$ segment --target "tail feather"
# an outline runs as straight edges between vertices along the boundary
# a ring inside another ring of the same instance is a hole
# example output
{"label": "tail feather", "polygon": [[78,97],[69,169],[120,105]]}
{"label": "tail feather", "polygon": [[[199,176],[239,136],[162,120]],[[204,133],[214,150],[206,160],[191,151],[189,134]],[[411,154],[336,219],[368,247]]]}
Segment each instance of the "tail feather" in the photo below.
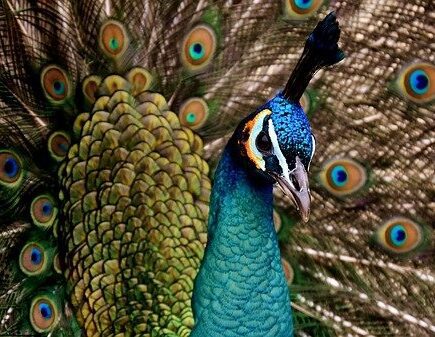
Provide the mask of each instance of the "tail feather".
{"label": "tail feather", "polygon": [[[291,69],[295,69],[284,90],[289,99],[300,102],[312,120],[318,148],[311,170],[317,180],[311,182],[314,206],[311,223],[297,227],[284,196],[277,194],[276,200],[282,225],[278,234],[291,286],[297,331],[302,336],[429,336],[435,331],[433,319],[433,211],[429,183],[434,174],[431,163],[433,142],[433,92],[422,87],[426,76],[433,84],[433,47],[430,32],[430,1],[353,1],[323,2],[223,0],[139,1],[67,0],[55,1],[10,0],[0,2],[0,335],[36,335],[35,324],[30,318],[33,298],[39,296],[60,315],[54,329],[41,334],[62,335],[99,334],[116,311],[104,311],[111,295],[118,305],[116,314],[134,317],[133,323],[111,325],[118,331],[154,328],[163,335],[160,316],[171,311],[170,332],[186,336],[192,324],[190,308],[172,303],[165,290],[154,296],[163,282],[174,282],[171,287],[182,303],[190,303],[191,282],[203,250],[209,188],[208,165],[201,160],[203,144],[211,170],[237,122],[283,88]],[[41,236],[58,250],[47,277],[28,276],[19,268],[19,257],[28,242]],[[122,286],[112,285],[110,273],[118,271],[116,262],[98,263],[91,272],[82,272],[103,255],[113,262],[123,253],[128,255],[126,264],[149,268],[144,278],[134,276],[134,267],[117,274]],[[418,238],[408,251],[402,251],[385,239],[387,233],[401,231],[400,224]],[[302,53],[303,43],[318,21],[333,9],[341,23],[343,48],[348,56],[333,74],[318,70],[340,61],[344,55],[336,44],[340,33],[334,14],[327,15],[310,36]],[[128,203],[123,184],[136,174],[140,176],[132,192],[131,203],[146,203],[135,213]],[[97,215],[91,213],[96,195],[99,201],[116,199],[117,207],[108,205]],[[101,42],[101,28],[111,20],[117,33]],[[148,216],[146,232],[137,227],[136,216]],[[148,305],[145,315],[152,323],[139,321],[139,306]],[[336,187],[344,171],[352,180],[350,185]],[[42,75],[46,69],[53,69],[46,79],[50,87],[44,86]],[[190,39],[199,27],[201,40]],[[107,117],[115,106],[122,107],[111,118]],[[147,256],[134,251],[135,247],[145,248]],[[129,111],[131,118],[121,118],[121,110]],[[120,48],[119,31],[127,48]],[[142,123],[148,133],[135,130]],[[96,225],[103,216],[112,220]],[[109,227],[110,221],[118,222],[116,228]],[[88,289],[81,285],[93,279]],[[139,151],[150,151],[141,159]],[[93,316],[83,323],[89,311]]]}

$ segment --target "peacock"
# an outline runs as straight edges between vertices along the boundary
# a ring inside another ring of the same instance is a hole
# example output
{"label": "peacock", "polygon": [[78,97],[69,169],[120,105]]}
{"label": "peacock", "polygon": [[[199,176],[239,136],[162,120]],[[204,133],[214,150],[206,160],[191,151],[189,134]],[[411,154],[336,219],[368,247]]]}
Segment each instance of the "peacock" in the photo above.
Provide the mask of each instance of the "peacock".
{"label": "peacock", "polygon": [[[434,139],[435,63],[433,23],[434,7],[430,1],[374,0],[325,1],[317,0],[196,0],[74,0],[1,0],[0,17],[0,335],[95,336],[249,336],[253,330],[268,335],[322,336],[431,336],[435,333],[434,248]],[[264,290],[261,303],[269,303],[265,317],[255,304],[251,286]],[[236,287],[223,287],[229,267],[238,276]],[[310,40],[327,49],[330,37],[334,42],[333,54],[312,50]],[[260,268],[265,257],[257,252],[270,252],[271,269]],[[335,48],[338,33],[333,10],[341,28],[340,50]],[[326,33],[326,44],[318,42],[319,30]],[[272,183],[278,179],[272,206]],[[284,180],[282,167],[292,171]],[[262,233],[256,224],[268,225]],[[318,69],[342,61],[330,69]]]}

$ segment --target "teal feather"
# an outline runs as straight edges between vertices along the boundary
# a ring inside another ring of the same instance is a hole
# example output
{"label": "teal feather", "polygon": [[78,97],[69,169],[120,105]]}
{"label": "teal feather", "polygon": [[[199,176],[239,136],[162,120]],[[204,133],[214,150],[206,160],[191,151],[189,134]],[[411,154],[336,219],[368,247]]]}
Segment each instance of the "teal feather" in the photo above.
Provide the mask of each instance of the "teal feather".
{"label": "teal feather", "polygon": [[202,264],[196,280],[193,301],[194,312],[197,322],[191,336],[233,336],[244,335],[267,336],[289,336],[293,334],[293,330],[288,290],[283,274],[277,240],[273,225],[272,187],[270,183],[261,183],[247,173],[235,157],[236,150],[230,146],[225,151],[215,174],[214,187],[211,199],[211,211],[208,230],[209,239]]}

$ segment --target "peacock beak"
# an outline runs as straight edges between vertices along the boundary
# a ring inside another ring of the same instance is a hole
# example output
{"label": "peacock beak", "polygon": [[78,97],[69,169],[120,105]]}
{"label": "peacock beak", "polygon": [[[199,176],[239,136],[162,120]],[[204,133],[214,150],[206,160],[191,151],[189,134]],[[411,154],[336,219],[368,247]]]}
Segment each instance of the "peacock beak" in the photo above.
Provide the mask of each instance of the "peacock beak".
{"label": "peacock beak", "polygon": [[300,214],[303,221],[306,222],[308,221],[310,212],[310,205],[311,197],[309,188],[309,184],[307,172],[304,166],[298,157],[296,157],[296,164],[295,168],[288,175],[284,175],[274,176],[277,182],[283,193],[292,199]]}

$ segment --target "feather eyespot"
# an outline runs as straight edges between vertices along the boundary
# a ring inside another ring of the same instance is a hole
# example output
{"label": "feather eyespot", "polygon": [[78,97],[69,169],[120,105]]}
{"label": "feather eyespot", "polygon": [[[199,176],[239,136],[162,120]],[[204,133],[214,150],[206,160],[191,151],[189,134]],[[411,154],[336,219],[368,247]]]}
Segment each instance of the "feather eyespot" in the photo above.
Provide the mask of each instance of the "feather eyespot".
{"label": "feather eyespot", "polygon": [[300,20],[301,19],[305,19],[310,16],[314,14],[320,8],[323,3],[323,0],[285,0],[285,11],[288,17],[292,19]]}
{"label": "feather eyespot", "polygon": [[19,182],[23,174],[22,168],[22,164],[18,156],[14,152],[3,150],[5,151],[0,151],[0,183],[10,186]]}
{"label": "feather eyespot", "polygon": [[44,90],[46,97],[52,101],[56,103],[60,103],[64,102],[66,98],[68,98],[70,94],[70,90],[71,86],[67,75],[65,71],[59,67],[55,65],[51,65],[44,68],[41,74],[41,84]]}
{"label": "feather eyespot", "polygon": [[428,63],[419,62],[410,65],[401,71],[396,83],[398,89],[401,94],[410,100],[416,103],[426,103],[435,99],[435,66]]}
{"label": "feather eyespot", "polygon": [[119,22],[113,20],[109,20],[103,24],[100,30],[99,37],[99,43],[100,47],[107,56],[111,58],[117,58],[124,54],[124,53],[128,47],[129,42],[128,35],[123,25]]}
{"label": "feather eyespot", "polygon": [[196,130],[203,126],[207,119],[209,114],[209,109],[207,103],[203,99],[199,98],[190,98],[181,105],[179,112],[179,116],[181,124],[190,128]]}
{"label": "feather eyespot", "polygon": [[336,196],[345,196],[356,192],[366,184],[367,180],[367,175],[366,170],[362,165],[351,159],[347,159],[343,158],[330,161],[324,165],[320,174],[320,180],[323,186],[332,194]]}
{"label": "feather eyespot", "polygon": [[36,226],[40,227],[47,228],[51,227],[56,219],[58,211],[51,196],[47,195],[42,195],[37,197],[32,201],[31,206],[31,216],[33,221]]}
{"label": "feather eyespot", "polygon": [[303,93],[303,94],[300,100],[300,103],[302,108],[307,116],[310,117],[316,110],[318,106],[319,102],[319,98],[317,94],[314,90],[308,89]]}
{"label": "feather eyespot", "polygon": [[151,87],[152,81],[152,76],[150,72],[143,68],[137,67],[129,71],[127,75],[126,76],[127,80],[131,83],[132,87],[131,92],[133,95],[137,95],[147,90]]}
{"label": "feather eyespot", "polygon": [[42,333],[52,331],[57,324],[59,320],[59,308],[57,304],[48,296],[39,296],[32,301],[30,312],[30,320],[33,327],[36,331]]}
{"label": "feather eyespot", "polygon": [[281,258],[281,262],[286,280],[289,285],[293,283],[294,277],[294,271],[291,265],[288,261],[283,258]]}
{"label": "feather eyespot", "polygon": [[85,97],[90,103],[94,103],[97,97],[97,92],[102,80],[101,80],[100,76],[92,75],[85,78],[82,85],[82,91]]}
{"label": "feather eyespot", "polygon": [[300,101],[301,106],[306,114],[309,109],[310,109],[310,100],[308,95],[304,92],[300,100]]}
{"label": "feather eyespot", "polygon": [[36,243],[30,243],[25,245],[20,254],[19,261],[20,269],[26,274],[30,276],[37,275],[43,273],[47,269],[47,265],[46,260],[47,260],[46,253],[43,247]]}
{"label": "feather eyespot", "polygon": [[384,249],[392,253],[405,254],[414,251],[419,247],[421,247],[424,241],[424,230],[420,225],[410,219],[403,217],[395,217],[388,220],[376,231],[375,236],[377,243]]}
{"label": "feather eyespot", "polygon": [[209,26],[202,24],[193,28],[185,37],[182,45],[181,58],[183,64],[189,71],[200,71],[210,64],[210,62],[215,54],[217,41],[215,33]]}
{"label": "feather eyespot", "polygon": [[273,212],[274,227],[276,232],[278,233],[280,230],[282,226],[282,220],[280,215],[279,212],[274,209]]}
{"label": "feather eyespot", "polygon": [[51,155],[56,161],[62,161],[66,156],[68,152],[71,142],[69,135],[64,132],[59,131],[54,133],[49,137],[48,144],[48,148]]}

